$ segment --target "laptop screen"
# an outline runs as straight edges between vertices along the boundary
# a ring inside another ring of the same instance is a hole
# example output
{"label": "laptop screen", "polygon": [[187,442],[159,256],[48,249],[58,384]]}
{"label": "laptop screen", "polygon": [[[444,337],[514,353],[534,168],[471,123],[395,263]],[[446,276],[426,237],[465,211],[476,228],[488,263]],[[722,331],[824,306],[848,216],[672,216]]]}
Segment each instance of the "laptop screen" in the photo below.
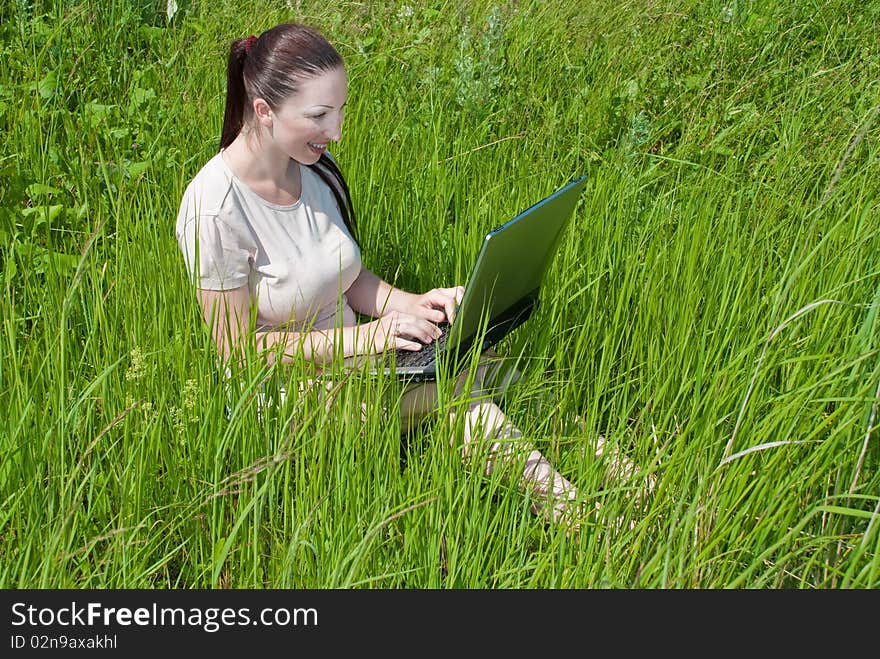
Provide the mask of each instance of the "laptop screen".
{"label": "laptop screen", "polygon": [[586,179],[583,175],[527,209],[486,235],[466,287],[465,293],[450,331],[449,345],[463,344],[468,349],[476,337],[485,334],[484,347],[495,343],[530,316],[537,302],[542,281],[553,259],[564,229],[572,215]]}

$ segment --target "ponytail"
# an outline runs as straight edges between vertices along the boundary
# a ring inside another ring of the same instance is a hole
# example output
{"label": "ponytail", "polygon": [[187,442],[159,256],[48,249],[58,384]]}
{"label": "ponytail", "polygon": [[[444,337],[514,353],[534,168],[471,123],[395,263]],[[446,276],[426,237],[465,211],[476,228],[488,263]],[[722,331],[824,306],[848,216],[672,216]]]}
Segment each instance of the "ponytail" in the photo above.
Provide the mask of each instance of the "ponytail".
{"label": "ponytail", "polygon": [[224,118],[219,148],[222,150],[230,145],[238,135],[244,123],[244,117],[247,100],[247,94],[244,82],[243,70],[246,57],[253,42],[247,38],[240,38],[232,42],[229,53],[227,67],[227,88]]}

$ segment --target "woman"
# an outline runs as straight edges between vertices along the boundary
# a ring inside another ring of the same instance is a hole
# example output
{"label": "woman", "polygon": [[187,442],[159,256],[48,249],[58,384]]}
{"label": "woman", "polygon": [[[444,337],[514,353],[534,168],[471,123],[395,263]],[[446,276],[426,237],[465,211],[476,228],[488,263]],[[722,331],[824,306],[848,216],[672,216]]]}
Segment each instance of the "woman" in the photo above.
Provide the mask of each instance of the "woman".
{"label": "woman", "polygon": [[[300,354],[320,364],[338,357],[353,358],[393,349],[417,350],[441,335],[437,324],[451,319],[464,288],[458,285],[415,294],[394,287],[363,266],[355,234],[355,218],[346,180],[328,151],[329,144],[340,139],[347,94],[347,79],[342,57],[315,29],[290,22],[232,43],[228,60],[226,109],[219,152],[199,171],[184,192],[175,232],[217,348],[226,360],[243,353],[246,336],[255,336],[258,350],[269,360]],[[468,398],[449,418],[465,413],[462,448],[465,459],[480,458],[487,474],[501,467],[533,493],[533,510],[551,520],[576,526],[575,488],[509,423],[494,399],[516,375],[498,371],[498,360],[486,354],[474,374],[462,373],[456,391]],[[400,402],[405,425],[437,408],[434,384],[409,385]],[[357,314],[375,319],[359,324]],[[256,326],[249,327],[254,305]]]}

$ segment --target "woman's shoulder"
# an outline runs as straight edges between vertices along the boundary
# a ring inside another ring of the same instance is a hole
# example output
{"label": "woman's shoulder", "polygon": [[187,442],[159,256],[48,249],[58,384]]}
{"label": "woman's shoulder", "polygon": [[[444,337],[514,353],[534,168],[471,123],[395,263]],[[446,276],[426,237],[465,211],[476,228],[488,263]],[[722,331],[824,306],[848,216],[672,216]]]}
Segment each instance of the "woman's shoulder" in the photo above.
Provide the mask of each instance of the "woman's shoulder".
{"label": "woman's shoulder", "polygon": [[181,214],[191,215],[197,212],[202,215],[209,215],[218,213],[232,186],[232,175],[222,158],[220,153],[217,153],[199,170],[186,187],[181,204]]}

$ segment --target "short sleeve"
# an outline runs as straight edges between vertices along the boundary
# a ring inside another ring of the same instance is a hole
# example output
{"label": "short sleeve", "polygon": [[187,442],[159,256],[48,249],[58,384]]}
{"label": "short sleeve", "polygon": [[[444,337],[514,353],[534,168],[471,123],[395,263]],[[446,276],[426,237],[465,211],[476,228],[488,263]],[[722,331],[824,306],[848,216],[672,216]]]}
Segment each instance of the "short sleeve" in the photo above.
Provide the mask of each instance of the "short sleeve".
{"label": "short sleeve", "polygon": [[251,255],[234,231],[217,215],[201,215],[185,218],[178,227],[177,237],[191,281],[199,288],[210,290],[232,290],[247,284],[249,278]]}

